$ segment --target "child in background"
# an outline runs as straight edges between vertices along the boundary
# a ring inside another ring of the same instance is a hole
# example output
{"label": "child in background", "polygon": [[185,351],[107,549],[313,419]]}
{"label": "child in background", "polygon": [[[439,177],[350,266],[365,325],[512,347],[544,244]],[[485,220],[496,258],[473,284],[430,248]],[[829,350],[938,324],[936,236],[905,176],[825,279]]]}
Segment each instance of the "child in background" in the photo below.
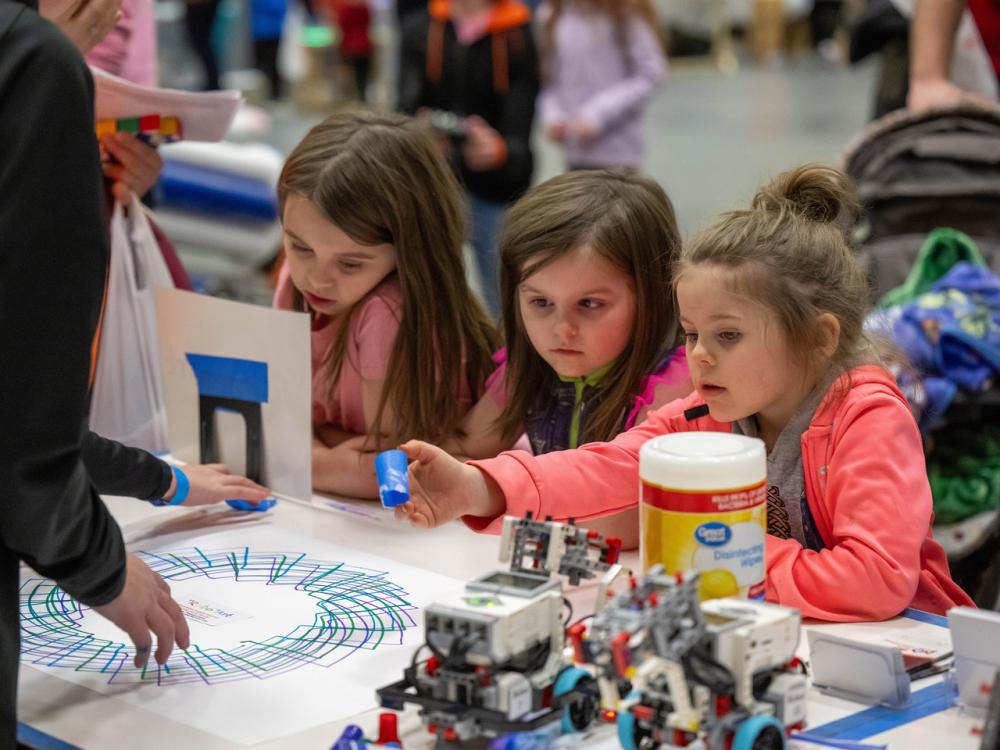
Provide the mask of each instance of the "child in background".
{"label": "child in background", "polygon": [[683,350],[679,345],[671,274],[681,246],[672,205],[663,190],[652,180],[611,171],[569,173],[550,180],[531,190],[512,208],[501,238],[501,288],[507,347],[505,361],[487,383],[487,393],[464,421],[465,436],[445,445],[452,452],[476,458],[492,457],[511,446],[526,431],[534,455],[574,448],[586,442],[607,441],[644,419],[646,412],[692,391]]}
{"label": "child in background", "polygon": [[643,117],[646,105],[665,75],[666,63],[658,37],[655,11],[650,0],[547,0],[539,9],[540,53],[542,64],[542,89],[539,99],[539,111],[544,131],[553,141],[562,144],[568,168],[574,169],[616,166],[639,169],[644,152]]}
{"label": "child in background", "polygon": [[339,48],[341,59],[352,68],[358,98],[365,102],[372,61],[373,47],[369,31],[371,16],[368,0],[329,0],[330,12],[341,33]]}
{"label": "child in background", "polygon": [[280,100],[283,95],[283,81],[279,67],[279,48],[287,10],[287,0],[250,0],[251,34],[253,42],[254,66],[268,77],[269,95],[272,100]]}
{"label": "child in background", "polygon": [[931,497],[919,432],[905,398],[862,329],[867,297],[866,279],[847,245],[841,221],[858,207],[846,177],[836,170],[811,164],[781,175],[757,194],[748,210],[730,212],[693,239],[682,253],[675,283],[689,366],[697,393],[652,412],[645,422],[611,442],[538,457],[515,452],[464,466],[435,447],[414,441],[403,446],[413,460],[413,499],[398,515],[419,526],[431,526],[461,516],[475,529],[495,528],[503,514],[590,518],[635,507],[639,449],[648,439],[666,433],[689,431],[729,431],[761,437],[768,450],[767,599],[800,609],[804,616],[833,621],[881,620],[912,607],[941,614],[954,605],[971,605],[971,600],[950,578],[946,557],[931,535]]}
{"label": "child in background", "polygon": [[460,186],[424,128],[404,116],[357,112],[334,115],[312,129],[290,155],[278,181],[278,197],[282,210],[287,264],[278,281],[275,306],[309,312],[312,322],[313,398],[313,484],[317,490],[368,498],[377,497],[373,454],[412,436],[435,442],[455,434],[493,366],[490,357],[496,342],[494,329],[467,285],[461,249],[465,230]]}

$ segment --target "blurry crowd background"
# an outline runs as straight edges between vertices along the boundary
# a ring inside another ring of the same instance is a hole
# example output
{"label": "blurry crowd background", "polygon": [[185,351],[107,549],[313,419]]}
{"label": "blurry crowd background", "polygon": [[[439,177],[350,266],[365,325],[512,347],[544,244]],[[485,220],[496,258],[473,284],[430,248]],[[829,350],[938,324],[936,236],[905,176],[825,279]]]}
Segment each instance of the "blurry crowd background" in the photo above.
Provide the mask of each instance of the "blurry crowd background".
{"label": "blurry crowd background", "polygon": [[[771,174],[805,161],[838,162],[847,143],[856,136],[875,110],[876,85],[882,73],[875,55],[854,66],[847,64],[852,26],[865,10],[865,0],[655,0],[656,30],[670,67],[651,95],[644,122],[646,147],[640,170],[658,180],[673,198],[683,234],[688,235],[713,216],[749,198],[754,187]],[[418,0],[330,0],[155,0],[158,81],[161,86],[196,90],[217,87],[242,89],[250,105],[241,112],[230,139],[265,142],[283,156],[298,142],[306,130],[336,108],[364,102],[374,109],[396,108],[400,54],[400,19],[426,5]],[[249,264],[221,263],[178,239],[181,252],[200,289],[266,303],[270,293],[259,252],[248,253]],[[533,139],[535,184],[566,169],[562,149],[546,135],[536,116]],[[126,0],[135,7],[154,0]]]}

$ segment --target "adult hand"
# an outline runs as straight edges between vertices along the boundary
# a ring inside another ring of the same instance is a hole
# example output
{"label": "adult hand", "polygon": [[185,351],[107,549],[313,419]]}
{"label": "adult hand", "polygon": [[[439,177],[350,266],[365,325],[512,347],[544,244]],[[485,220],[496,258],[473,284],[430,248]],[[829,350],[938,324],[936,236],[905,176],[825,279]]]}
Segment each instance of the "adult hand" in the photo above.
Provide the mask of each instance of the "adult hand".
{"label": "adult hand", "polygon": [[445,135],[434,129],[431,125],[431,109],[423,107],[416,111],[415,118],[424,125],[427,129],[440,154],[448,161],[452,159],[454,148],[450,139]]}
{"label": "adult hand", "polygon": [[484,120],[478,116],[473,115],[465,118],[466,130],[466,138],[462,146],[462,157],[466,165],[473,171],[485,171],[497,168],[503,164],[506,158],[506,144],[502,136]]}
{"label": "adult hand", "polygon": [[555,122],[557,123],[552,123],[546,127],[545,131],[548,138],[553,141],[560,144],[565,142],[568,134],[566,124],[561,122]]}
{"label": "adult hand", "polygon": [[946,79],[912,79],[907,97],[907,108],[917,113],[933,108],[956,106],[963,98],[963,91]]}
{"label": "adult hand", "polygon": [[[257,505],[271,495],[268,489],[245,477],[231,474],[224,464],[210,464],[204,465],[192,464],[183,466],[182,470],[189,480],[189,494],[181,506],[196,506],[213,504],[232,499],[246,500]],[[176,477],[163,499],[168,501],[173,497],[176,489]]]}
{"label": "adult hand", "polygon": [[419,441],[410,441],[400,446],[412,462],[409,467],[410,501],[395,509],[396,520],[408,520],[414,527],[433,528],[465,515],[495,517],[504,511],[506,504],[498,486],[478,469],[460,462],[438,447]]}
{"label": "adult hand", "polygon": [[161,577],[152,571],[135,554],[127,553],[126,558],[126,579],[123,591],[108,604],[94,608],[98,612],[126,632],[136,646],[135,666],[140,669],[148,660],[152,645],[152,634],[156,635],[155,661],[162,666],[167,660],[175,643],[184,651],[190,646],[188,625],[178,604],[171,598],[169,586]]}
{"label": "adult hand", "polygon": [[39,14],[56,24],[73,43],[81,53],[85,54],[107,36],[115,26],[121,15],[120,9],[122,0],[39,0]]}
{"label": "adult hand", "polygon": [[105,176],[112,181],[112,192],[117,202],[127,206],[130,202],[132,194],[141,197],[147,193],[157,181],[163,166],[163,160],[156,149],[129,133],[117,132],[102,137],[101,146],[106,153],[113,157],[115,161],[105,162],[101,165]]}
{"label": "adult hand", "polygon": [[585,144],[593,140],[597,134],[597,129],[591,123],[581,120],[576,122],[571,126],[570,130],[572,137],[580,143]]}

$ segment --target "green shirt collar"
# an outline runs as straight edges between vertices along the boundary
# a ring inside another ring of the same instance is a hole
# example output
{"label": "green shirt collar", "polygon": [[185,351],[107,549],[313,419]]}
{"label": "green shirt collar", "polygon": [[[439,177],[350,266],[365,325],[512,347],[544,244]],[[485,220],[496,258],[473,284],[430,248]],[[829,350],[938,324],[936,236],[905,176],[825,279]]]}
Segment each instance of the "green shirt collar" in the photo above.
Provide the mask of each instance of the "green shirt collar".
{"label": "green shirt collar", "polygon": [[574,384],[574,404],[570,427],[569,446],[572,450],[578,446],[581,415],[583,403],[582,399],[585,388],[589,386],[596,386],[610,370],[614,366],[614,361],[585,376],[565,377],[556,373],[561,382]]}
{"label": "green shirt collar", "polygon": [[568,377],[556,374],[561,382],[579,384],[583,386],[594,386],[600,383],[604,376],[608,373],[615,363],[615,361],[613,361],[585,376],[578,376]]}

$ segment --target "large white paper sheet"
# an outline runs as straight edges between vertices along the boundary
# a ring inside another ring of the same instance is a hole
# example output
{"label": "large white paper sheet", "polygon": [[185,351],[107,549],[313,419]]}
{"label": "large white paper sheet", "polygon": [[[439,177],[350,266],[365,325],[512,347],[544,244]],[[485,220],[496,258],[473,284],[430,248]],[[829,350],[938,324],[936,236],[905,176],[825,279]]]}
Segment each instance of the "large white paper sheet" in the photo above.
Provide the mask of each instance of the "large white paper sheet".
{"label": "large white paper sheet", "polygon": [[[179,460],[190,463],[200,461],[199,406],[198,384],[187,354],[195,354],[246,360],[267,365],[267,400],[261,407],[263,441],[262,482],[278,493],[298,498],[311,498],[311,365],[308,315],[219,299],[178,290],[156,289],[156,298],[160,361],[166,403],[170,451]],[[221,456],[232,471],[245,472],[245,428],[239,415],[220,413],[216,423],[221,439]]]}
{"label": "large white paper sheet", "polygon": [[169,581],[174,598],[188,611],[192,645],[186,652],[175,651],[164,669],[136,670],[132,665],[133,649],[123,634],[94,612],[80,606],[46,580],[30,573],[21,580],[22,664],[119,699],[240,744],[250,745],[290,735],[376,707],[375,689],[397,680],[423,640],[422,609],[434,600],[459,593],[464,583],[348,547],[337,540],[322,542],[275,528],[268,517],[234,517],[222,514],[217,528],[187,530],[138,542],[133,548]]}
{"label": "large white paper sheet", "polygon": [[198,141],[218,141],[225,137],[243,100],[239,91],[192,92],[143,86],[128,81],[91,66],[95,84],[95,120],[130,118],[155,115],[176,117],[180,120],[184,139]]}

